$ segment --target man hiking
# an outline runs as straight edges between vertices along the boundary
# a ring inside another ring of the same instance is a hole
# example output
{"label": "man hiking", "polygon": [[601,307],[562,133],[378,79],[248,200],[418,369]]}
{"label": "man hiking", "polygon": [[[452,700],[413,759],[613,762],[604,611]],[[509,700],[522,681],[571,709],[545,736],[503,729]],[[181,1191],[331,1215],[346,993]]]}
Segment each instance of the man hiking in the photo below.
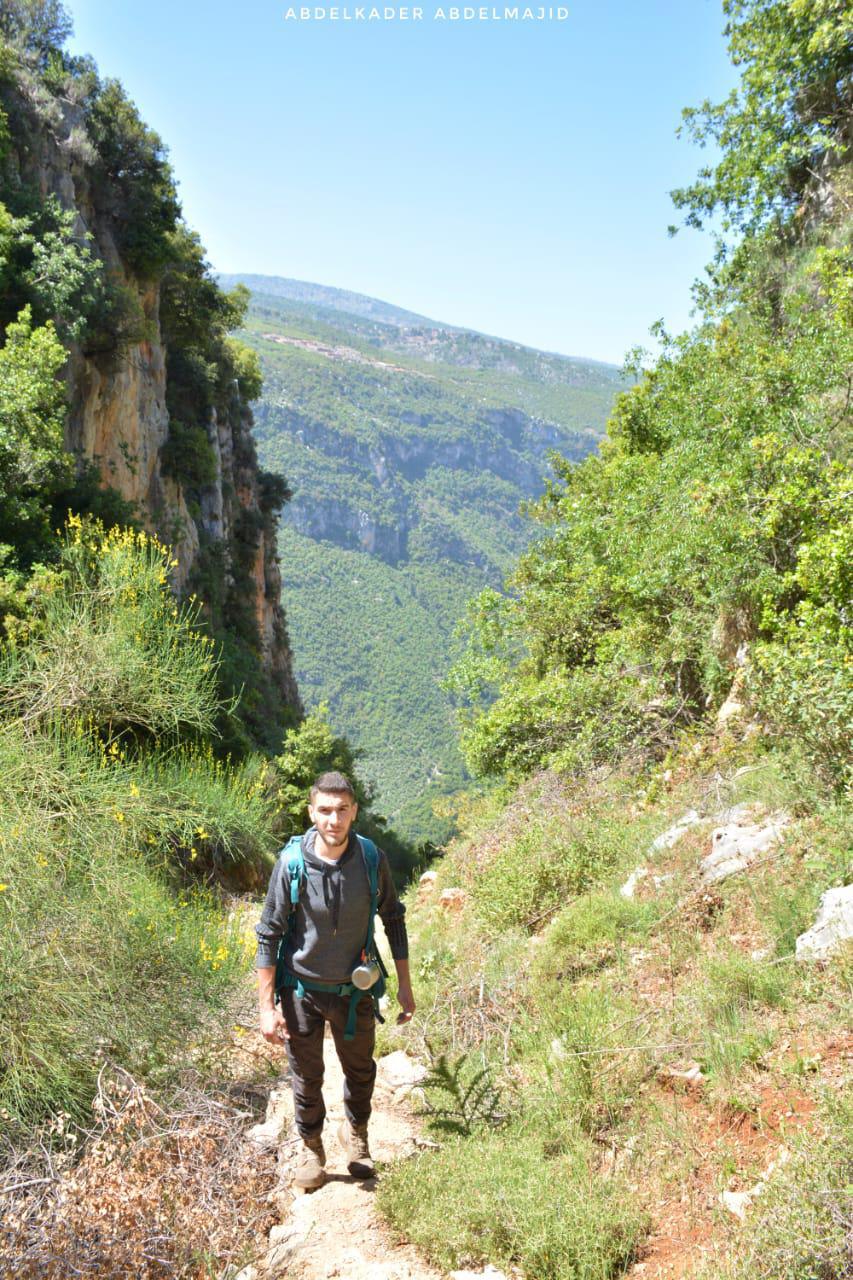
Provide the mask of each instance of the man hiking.
{"label": "man hiking", "polygon": [[376,1072],[374,1053],[377,990],[385,987],[367,985],[382,967],[372,944],[375,912],[382,918],[397,973],[401,1022],[409,1020],[416,1009],[410,980],[404,906],[399,902],[385,854],[352,829],[358,810],[352,783],[338,771],[319,776],[311,788],[308,810],[313,826],[286,846],[274,867],[257,932],[257,964],[261,1034],[271,1043],[285,1043],[291,1073],[296,1127],[302,1140],[294,1181],[304,1191],[318,1187],[325,1181],[322,1133],[326,1111],[322,1093],[324,1024],[329,1023],[344,1076],[344,1120],[337,1133],[352,1177],[369,1178],[375,1171],[368,1144],[368,1124]]}

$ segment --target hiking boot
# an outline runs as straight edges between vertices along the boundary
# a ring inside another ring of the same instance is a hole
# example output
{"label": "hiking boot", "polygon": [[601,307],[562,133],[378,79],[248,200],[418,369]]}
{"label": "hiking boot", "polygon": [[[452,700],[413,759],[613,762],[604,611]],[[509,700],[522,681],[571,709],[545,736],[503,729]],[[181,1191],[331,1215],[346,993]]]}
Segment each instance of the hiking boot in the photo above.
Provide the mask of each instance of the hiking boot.
{"label": "hiking boot", "polygon": [[346,1157],[348,1172],[355,1178],[366,1179],[374,1176],[375,1169],[368,1145],[368,1124],[354,1126],[345,1118],[339,1127],[337,1137]]}
{"label": "hiking boot", "polygon": [[307,1138],[303,1138],[294,1174],[294,1185],[301,1190],[312,1190],[322,1186],[325,1180],[325,1172],[324,1168],[326,1157],[321,1136]]}

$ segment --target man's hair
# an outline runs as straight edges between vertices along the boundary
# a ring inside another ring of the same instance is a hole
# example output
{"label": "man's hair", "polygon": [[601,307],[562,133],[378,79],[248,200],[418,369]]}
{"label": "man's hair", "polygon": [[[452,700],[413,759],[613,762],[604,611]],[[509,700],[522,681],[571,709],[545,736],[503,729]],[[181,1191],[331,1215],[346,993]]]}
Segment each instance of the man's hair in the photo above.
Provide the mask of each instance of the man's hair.
{"label": "man's hair", "polygon": [[318,793],[345,794],[355,803],[356,797],[354,789],[350,781],[341,773],[337,771],[330,771],[322,774],[317,777],[310,790],[310,802],[313,803]]}

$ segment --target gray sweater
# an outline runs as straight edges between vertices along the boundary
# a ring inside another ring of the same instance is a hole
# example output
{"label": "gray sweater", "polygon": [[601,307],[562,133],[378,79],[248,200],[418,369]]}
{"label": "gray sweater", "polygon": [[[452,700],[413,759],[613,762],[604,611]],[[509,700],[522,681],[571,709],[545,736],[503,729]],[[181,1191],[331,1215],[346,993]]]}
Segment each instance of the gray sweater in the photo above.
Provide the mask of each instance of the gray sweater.
{"label": "gray sweater", "polygon": [[[295,914],[293,929],[287,939],[284,958],[287,968],[298,976],[328,983],[348,983],[354,967],[358,964],[367,933],[370,910],[370,888],[364,858],[354,832],[350,833],[347,850],[335,864],[324,862],[313,853],[316,831],[313,827],[301,838],[306,875]],[[258,942],[256,965],[260,968],[276,965],[280,939],[287,935],[290,910],[290,883],[285,858],[279,857],[271,876],[265,903],[256,931]],[[398,899],[385,853],[379,850],[378,908],[394,959],[407,959],[408,949],[404,906]]]}

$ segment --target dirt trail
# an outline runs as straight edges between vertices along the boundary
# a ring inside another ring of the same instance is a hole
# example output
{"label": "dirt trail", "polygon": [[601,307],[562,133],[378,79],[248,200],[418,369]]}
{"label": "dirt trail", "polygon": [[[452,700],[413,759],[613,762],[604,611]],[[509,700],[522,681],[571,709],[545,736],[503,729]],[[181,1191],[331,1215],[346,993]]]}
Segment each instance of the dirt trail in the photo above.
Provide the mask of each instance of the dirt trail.
{"label": "dirt trail", "polygon": [[[344,1280],[442,1280],[444,1274],[429,1266],[411,1245],[396,1243],[376,1208],[374,1194],[378,1180],[358,1181],[348,1175],[342,1152],[335,1135],[343,1114],[342,1097],[343,1077],[329,1034],[325,1042],[325,1073],[324,1094],[328,1110],[324,1135],[327,1158],[327,1181],[322,1188],[302,1195],[289,1190],[299,1142],[292,1138],[292,1096],[287,1080],[271,1094],[265,1125],[259,1127],[256,1140],[275,1140],[280,1133],[279,1164],[282,1189],[278,1198],[283,1220],[270,1231],[270,1248],[264,1263],[240,1273],[240,1280],[259,1280],[277,1276],[293,1280],[325,1280],[334,1276]],[[412,1081],[412,1062],[400,1051],[380,1060],[370,1128],[371,1153],[381,1163],[412,1152],[417,1146],[417,1131],[412,1121],[409,1097]]]}

